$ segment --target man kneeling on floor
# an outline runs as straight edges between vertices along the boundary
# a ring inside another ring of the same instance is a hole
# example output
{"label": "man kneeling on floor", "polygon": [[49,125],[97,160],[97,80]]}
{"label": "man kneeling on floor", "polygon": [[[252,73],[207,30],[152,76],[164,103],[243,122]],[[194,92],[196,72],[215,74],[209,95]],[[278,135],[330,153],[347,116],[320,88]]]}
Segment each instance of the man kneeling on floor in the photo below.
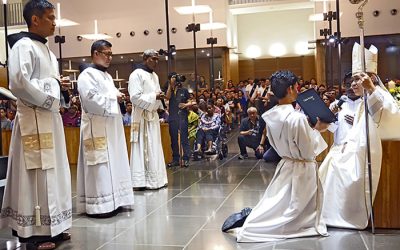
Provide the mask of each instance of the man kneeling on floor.
{"label": "man kneeling on floor", "polygon": [[247,208],[236,214],[231,215],[225,222],[221,230],[225,232],[238,226],[236,238],[238,242],[267,242],[299,237],[316,236],[327,236],[327,229],[321,215],[323,190],[318,175],[318,164],[315,160],[316,156],[324,150],[327,146],[319,132],[326,130],[329,125],[318,120],[315,126],[311,127],[307,118],[304,114],[295,110],[291,103],[296,101],[298,85],[297,78],[291,71],[278,71],[271,76],[273,94],[279,99],[279,104],[263,114],[262,118],[268,122],[266,126],[268,138],[272,146],[282,158],[277,167],[274,176],[266,190],[263,197],[252,211]]}
{"label": "man kneeling on floor", "polygon": [[264,151],[264,144],[260,143],[264,128],[265,128],[265,124],[264,120],[259,118],[256,107],[252,107],[247,110],[248,116],[247,118],[243,119],[240,125],[240,134],[238,137],[238,142],[240,150],[240,154],[238,158],[241,160],[248,158],[247,147],[251,148],[255,151],[255,155],[257,159],[262,159]]}

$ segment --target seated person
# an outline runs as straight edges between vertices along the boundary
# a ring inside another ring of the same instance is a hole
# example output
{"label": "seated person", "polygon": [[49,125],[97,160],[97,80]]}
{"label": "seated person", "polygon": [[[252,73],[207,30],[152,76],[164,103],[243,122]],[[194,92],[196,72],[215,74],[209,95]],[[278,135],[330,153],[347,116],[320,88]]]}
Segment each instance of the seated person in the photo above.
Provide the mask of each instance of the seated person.
{"label": "seated person", "polygon": [[199,122],[199,116],[197,113],[198,109],[197,104],[196,104],[189,108],[188,121],[188,132],[189,136],[188,136],[190,148],[192,149],[194,146],[196,139],[196,135]]}
{"label": "seated person", "polygon": [[210,104],[207,104],[207,108],[206,113],[203,113],[200,117],[200,121],[199,128],[197,132],[197,148],[194,152],[201,152],[202,144],[205,142],[207,149],[204,153],[208,154],[212,154],[213,152],[212,146],[218,135],[219,129],[221,125],[221,118],[219,114],[215,113],[214,112],[214,106],[212,103],[208,103]]}
{"label": "seated person", "polygon": [[62,118],[64,126],[74,127],[78,127],[80,124],[80,114],[78,111],[78,107],[76,104],[72,104],[68,110],[69,111],[63,114]]}
{"label": "seated person", "polygon": [[255,151],[255,155],[257,159],[262,159],[264,150],[264,145],[260,144],[263,132],[266,125],[263,119],[260,119],[257,113],[257,109],[254,107],[250,107],[247,111],[248,117],[242,120],[240,126],[240,134],[238,137],[238,142],[240,150],[240,154],[238,159],[242,160],[248,158],[248,156],[246,148],[249,147]]}

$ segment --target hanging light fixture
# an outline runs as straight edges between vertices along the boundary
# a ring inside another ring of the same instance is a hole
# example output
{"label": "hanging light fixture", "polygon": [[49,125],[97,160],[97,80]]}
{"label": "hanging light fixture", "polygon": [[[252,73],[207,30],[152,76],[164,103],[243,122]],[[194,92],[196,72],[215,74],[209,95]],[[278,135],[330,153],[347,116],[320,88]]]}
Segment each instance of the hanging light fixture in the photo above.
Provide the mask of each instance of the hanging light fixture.
{"label": "hanging light fixture", "polygon": [[213,13],[212,9],[209,13],[209,23],[201,23],[200,25],[200,29],[203,30],[211,30],[222,29],[227,27],[226,24],[218,22],[213,22]]}
{"label": "hanging light fixture", "polygon": [[[62,18],[61,17],[61,8],[60,3],[57,3],[57,14],[56,25],[57,27],[61,27],[74,26],[79,25],[79,23],[77,23],[68,19]],[[6,1],[8,0],[3,0],[3,2]]]}
{"label": "hanging light fixture", "polygon": [[107,39],[111,39],[112,37],[108,35],[104,34],[102,34],[98,33],[98,27],[97,20],[94,20],[95,29],[93,34],[85,34],[79,35],[82,37],[89,40],[96,40]]}
{"label": "hanging light fixture", "polygon": [[188,6],[174,7],[174,8],[179,14],[184,15],[197,14],[208,13],[212,10],[211,9],[209,5],[191,5],[193,6]]}

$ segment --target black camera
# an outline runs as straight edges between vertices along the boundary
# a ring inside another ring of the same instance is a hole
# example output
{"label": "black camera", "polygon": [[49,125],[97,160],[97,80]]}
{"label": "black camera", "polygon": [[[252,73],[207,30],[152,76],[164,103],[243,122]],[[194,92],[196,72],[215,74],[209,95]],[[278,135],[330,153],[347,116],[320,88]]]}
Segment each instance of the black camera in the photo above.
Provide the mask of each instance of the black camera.
{"label": "black camera", "polygon": [[175,78],[177,83],[182,83],[186,81],[186,77],[183,75],[178,74],[174,75]]}

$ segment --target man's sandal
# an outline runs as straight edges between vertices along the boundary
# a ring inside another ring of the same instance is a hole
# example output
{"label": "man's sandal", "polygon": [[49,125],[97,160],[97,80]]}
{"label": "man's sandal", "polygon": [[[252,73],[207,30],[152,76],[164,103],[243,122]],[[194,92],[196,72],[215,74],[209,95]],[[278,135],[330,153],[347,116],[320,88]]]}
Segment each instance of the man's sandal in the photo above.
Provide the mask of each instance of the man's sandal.
{"label": "man's sandal", "polygon": [[53,242],[43,242],[45,243],[41,243],[37,245],[37,250],[52,250],[56,248],[56,244]]}

